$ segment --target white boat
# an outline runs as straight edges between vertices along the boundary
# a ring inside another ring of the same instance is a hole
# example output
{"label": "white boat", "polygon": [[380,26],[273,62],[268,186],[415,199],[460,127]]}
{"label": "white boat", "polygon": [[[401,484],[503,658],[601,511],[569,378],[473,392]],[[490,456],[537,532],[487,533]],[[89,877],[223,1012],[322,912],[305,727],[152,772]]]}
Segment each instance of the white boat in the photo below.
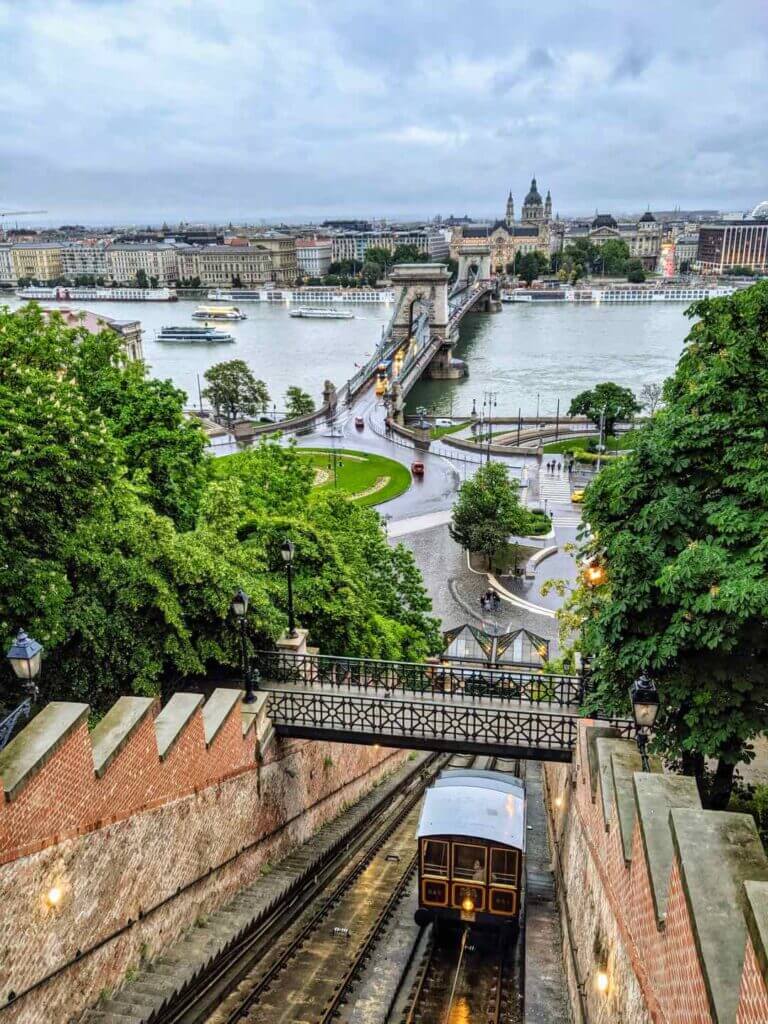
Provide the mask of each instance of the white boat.
{"label": "white boat", "polygon": [[330,307],[300,307],[289,312],[290,317],[302,318],[341,319],[349,319],[354,317],[353,313],[349,311],[337,310]]}
{"label": "white boat", "polygon": [[266,286],[264,288],[244,289],[212,289],[207,294],[208,301],[220,301],[279,302],[304,304],[313,303],[355,304],[392,303],[394,299],[394,292],[390,289],[360,288],[343,288],[336,286],[309,286],[295,289]]}
{"label": "white boat", "polygon": [[192,314],[193,319],[204,320],[233,321],[246,319],[246,314],[241,311],[237,306],[199,306]]}
{"label": "white boat", "polygon": [[156,336],[157,342],[166,342],[190,344],[204,344],[233,343],[236,339],[230,334],[212,327],[184,326],[165,326]]}
{"label": "white boat", "polygon": [[143,288],[123,287],[57,286],[53,287],[37,286],[30,286],[18,289],[16,293],[19,298],[32,300],[61,301],[86,300],[97,301],[177,301],[177,295],[173,288]]}

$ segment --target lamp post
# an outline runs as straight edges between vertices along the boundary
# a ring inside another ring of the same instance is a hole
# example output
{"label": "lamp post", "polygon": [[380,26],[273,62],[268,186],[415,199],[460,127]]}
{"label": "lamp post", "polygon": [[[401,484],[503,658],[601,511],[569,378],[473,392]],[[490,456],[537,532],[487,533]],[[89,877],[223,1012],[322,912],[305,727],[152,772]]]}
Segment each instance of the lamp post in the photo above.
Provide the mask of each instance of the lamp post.
{"label": "lamp post", "polygon": [[244,703],[250,704],[256,701],[255,686],[258,682],[259,672],[250,668],[248,655],[246,629],[246,619],[249,602],[249,595],[240,587],[232,599],[231,606],[232,610],[239,624],[241,648],[241,668],[246,691]]}
{"label": "lamp post", "polygon": [[629,690],[636,730],[636,741],[641,757],[643,771],[650,772],[650,766],[647,751],[647,747],[650,731],[654,725],[659,711],[659,696],[658,691],[653,681],[643,673],[635,681]]}
{"label": "lamp post", "polygon": [[6,656],[17,678],[22,681],[27,696],[10,714],[0,721],[0,749],[4,748],[10,740],[17,721],[23,716],[29,719],[33,700],[37,697],[38,691],[36,681],[40,673],[43,648],[38,642],[28,636],[24,630],[20,629]]}
{"label": "lamp post", "polygon": [[295,638],[298,636],[295,624],[293,601],[293,564],[294,546],[290,540],[285,540],[281,545],[281,555],[286,566],[287,576],[289,630],[288,634],[290,638]]}

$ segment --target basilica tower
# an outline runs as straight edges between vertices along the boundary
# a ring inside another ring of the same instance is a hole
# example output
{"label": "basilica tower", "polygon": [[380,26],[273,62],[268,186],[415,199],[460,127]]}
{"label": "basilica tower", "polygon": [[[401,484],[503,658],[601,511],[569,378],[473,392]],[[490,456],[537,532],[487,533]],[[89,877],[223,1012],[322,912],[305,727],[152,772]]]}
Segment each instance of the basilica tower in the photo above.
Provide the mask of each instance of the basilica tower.
{"label": "basilica tower", "polygon": [[529,191],[525,198],[522,209],[522,223],[533,224],[541,222],[544,218],[543,204],[542,199],[538,191],[535,176],[531,182],[531,186]]}
{"label": "basilica tower", "polygon": [[514,202],[511,190],[508,196],[506,205],[505,222],[508,227],[512,227],[514,220]]}

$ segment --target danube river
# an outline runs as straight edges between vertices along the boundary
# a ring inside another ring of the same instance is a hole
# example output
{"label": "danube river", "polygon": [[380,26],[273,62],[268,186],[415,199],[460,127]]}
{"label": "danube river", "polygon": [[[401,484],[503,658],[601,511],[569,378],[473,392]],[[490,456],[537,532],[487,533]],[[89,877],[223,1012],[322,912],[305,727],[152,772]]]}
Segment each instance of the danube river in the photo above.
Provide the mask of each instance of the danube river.
{"label": "danube river", "polygon": [[[565,412],[572,395],[600,381],[611,380],[638,391],[643,383],[663,380],[673,369],[689,327],[684,304],[576,306],[569,304],[507,305],[497,314],[468,314],[462,325],[460,342],[454,354],[468,363],[469,377],[459,381],[422,381],[409,396],[409,408],[422,404],[440,413],[469,414],[474,398],[481,404],[484,389],[498,392],[498,412],[515,413],[520,406],[526,414],[555,414],[558,398]],[[243,358],[258,377],[266,381],[273,401],[280,410],[287,386],[298,385],[319,400],[326,377],[340,387],[370,355],[393,308],[388,304],[346,306],[355,316],[350,320],[307,320],[289,317],[289,306],[281,304],[240,303],[248,320],[218,325],[236,337],[234,345],[202,346],[157,343],[154,335],[165,324],[191,324],[196,301],[182,300],[175,303],[81,303],[88,308],[118,319],[140,319],[144,328],[144,354],[152,375],[170,378],[187,392],[191,403],[197,403],[197,376],[218,361]],[[3,297],[0,301],[16,307],[20,300]]]}

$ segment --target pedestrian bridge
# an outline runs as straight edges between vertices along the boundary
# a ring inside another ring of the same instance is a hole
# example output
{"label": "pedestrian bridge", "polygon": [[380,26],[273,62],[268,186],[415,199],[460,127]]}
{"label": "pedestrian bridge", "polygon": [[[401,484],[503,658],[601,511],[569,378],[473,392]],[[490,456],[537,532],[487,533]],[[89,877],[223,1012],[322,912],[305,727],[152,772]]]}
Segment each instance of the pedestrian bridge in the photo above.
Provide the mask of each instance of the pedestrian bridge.
{"label": "pedestrian bridge", "polygon": [[[568,762],[572,757],[584,691],[581,677],[533,672],[433,664],[397,662],[261,651],[254,658],[261,675],[260,690],[268,692],[268,714],[278,735],[435,751],[456,751],[501,757]],[[631,736],[635,727],[630,720],[605,719],[624,736]]]}

